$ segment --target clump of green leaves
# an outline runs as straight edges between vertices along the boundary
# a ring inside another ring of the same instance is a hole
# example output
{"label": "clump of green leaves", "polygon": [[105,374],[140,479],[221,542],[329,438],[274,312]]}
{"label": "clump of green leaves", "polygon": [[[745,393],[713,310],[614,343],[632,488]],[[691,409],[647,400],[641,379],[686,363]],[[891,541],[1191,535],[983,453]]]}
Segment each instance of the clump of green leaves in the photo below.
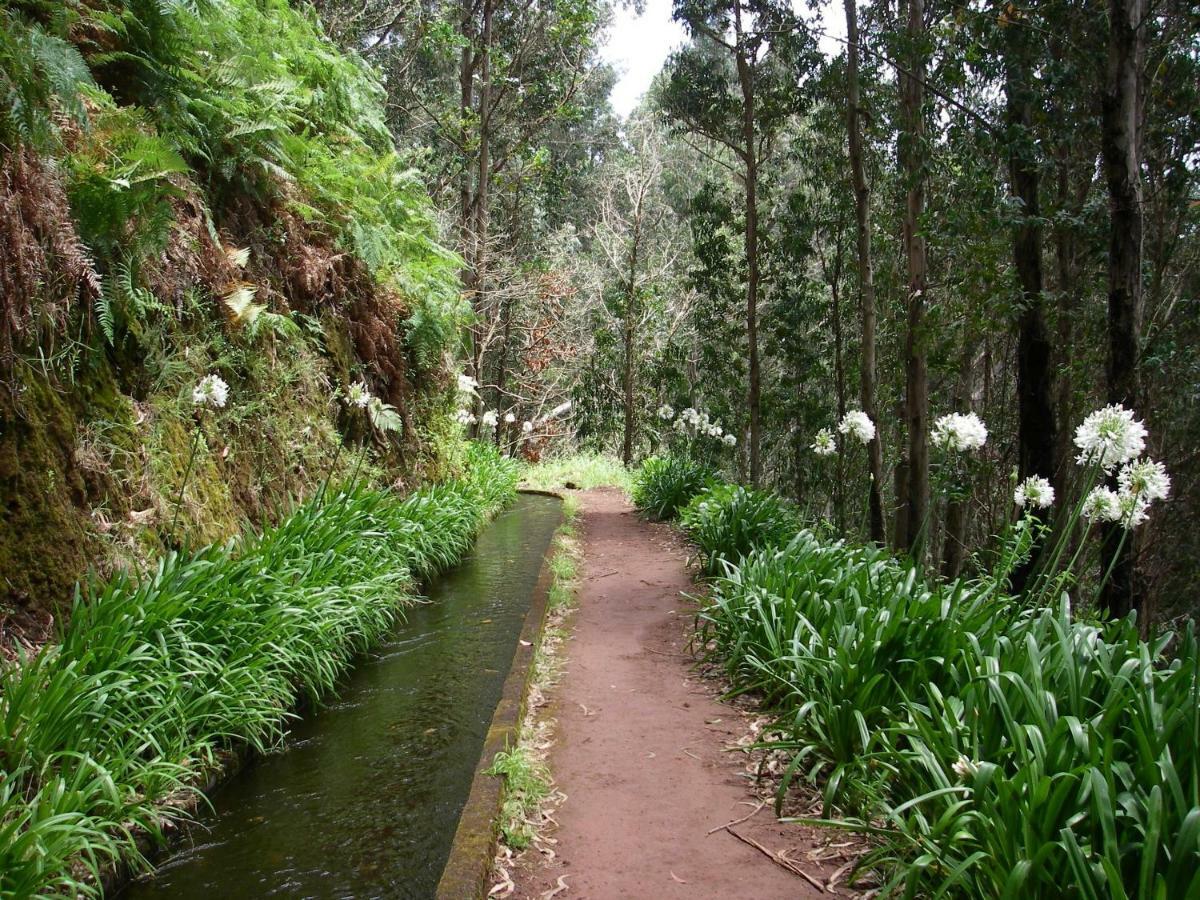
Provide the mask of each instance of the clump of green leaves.
{"label": "clump of green leaves", "polygon": [[783,546],[799,531],[799,519],[794,509],[774,493],[751,490],[739,485],[716,484],[697,495],[681,510],[679,517],[680,524],[700,549],[705,573],[710,576],[720,574],[726,563],[735,564],[755,549]]}
{"label": "clump of green leaves", "polygon": [[[1078,897],[1186,897],[1200,893],[1200,654],[1192,627],[1146,643],[1131,620],[1100,626],[1074,618],[1065,596],[1057,606],[1030,609],[1004,594],[1000,578],[927,582],[915,567],[876,549],[823,540],[806,529],[780,547],[778,533],[765,529],[762,544],[715,579],[711,598],[701,613],[701,633],[740,690],[756,690],[777,714],[775,747],[793,754],[778,798],[798,776],[822,785],[827,813],[853,814],[839,824],[875,835],[874,848],[859,865],[886,873],[885,893],[908,896],[1052,896],[1069,888]],[[696,509],[684,515],[699,537],[715,518]]]}
{"label": "clump of green leaves", "polygon": [[634,478],[632,497],[634,505],[645,514],[652,518],[663,520],[671,519],[699,493],[712,478],[712,473],[700,463],[680,454],[664,457],[653,457],[645,461]]}
{"label": "clump of green leaves", "polygon": [[139,832],[161,841],[167,822],[187,816],[180,804],[224,751],[246,746],[261,751],[278,744],[297,700],[328,695],[355,655],[370,646],[397,620],[414,584],[452,565],[465,553],[486,517],[512,496],[517,467],[491,451],[475,450],[463,478],[402,497],[354,486],[305,504],[267,532],[189,554],[170,554],[144,577],[124,575],[77,594],[71,617],[57,644],[0,672],[0,762],[0,895],[33,896],[49,892],[99,896],[98,874],[119,859],[145,868],[135,841]]}

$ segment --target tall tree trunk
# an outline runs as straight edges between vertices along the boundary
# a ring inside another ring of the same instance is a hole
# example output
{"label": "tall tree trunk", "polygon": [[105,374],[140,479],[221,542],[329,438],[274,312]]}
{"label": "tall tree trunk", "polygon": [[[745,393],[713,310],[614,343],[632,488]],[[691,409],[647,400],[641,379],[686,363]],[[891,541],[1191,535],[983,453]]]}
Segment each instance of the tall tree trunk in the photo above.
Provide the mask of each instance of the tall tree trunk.
{"label": "tall tree trunk", "polygon": [[[1109,401],[1136,409],[1140,398],[1138,360],[1142,307],[1142,195],[1140,170],[1142,68],[1144,59],[1146,0],[1109,0],[1109,40],[1106,83],[1102,103],[1101,145],[1111,213],[1108,276],[1108,325],[1107,392]],[[1132,530],[1123,542],[1120,525],[1106,527],[1103,540],[1102,569],[1111,572],[1102,592],[1101,604],[1109,616],[1117,617],[1140,608],[1140,598],[1135,586],[1135,550]]]}
{"label": "tall tree trunk", "polygon": [[[946,507],[942,563],[942,576],[948,580],[956,579],[961,573],[966,556],[967,536],[969,524],[969,507],[966,497],[958,497],[957,493],[948,500]],[[959,377],[954,403],[955,411],[962,412],[969,410],[974,392],[974,373],[977,342],[969,335],[964,335]]]}
{"label": "tall tree trunk", "polygon": [[642,199],[640,195],[633,213],[633,231],[630,248],[623,333],[623,387],[624,421],[622,449],[622,461],[626,467],[632,465],[636,431],[635,386],[637,323],[639,317],[637,277],[641,237]]}
{"label": "tall tree trunk", "polygon": [[857,252],[861,316],[861,366],[860,403],[863,410],[877,425],[876,435],[868,445],[869,493],[869,527],[871,540],[878,544],[885,542],[885,527],[882,496],[883,470],[881,431],[876,413],[876,305],[870,231],[871,227],[870,195],[865,173],[860,105],[858,27],[856,0],[844,0],[847,30],[847,127],[853,190],[855,197],[857,232]]}
{"label": "tall tree trunk", "polygon": [[[1034,475],[1053,480],[1055,473],[1055,446],[1056,424],[1054,412],[1051,346],[1045,321],[1040,214],[1039,177],[1033,132],[1035,95],[1029,42],[1033,33],[1025,22],[1010,24],[1005,31],[1005,69],[1006,123],[1008,127],[1010,190],[1019,207],[1019,219],[1013,231],[1013,259],[1021,293],[1017,354],[1018,440],[1018,474],[1021,479]],[[1012,574],[1012,590],[1021,592],[1036,562],[1039,546],[1035,545],[1028,560]]]}
{"label": "tall tree trunk", "polygon": [[747,261],[746,314],[749,378],[748,394],[750,482],[757,488],[761,479],[761,401],[760,366],[757,327],[757,313],[760,276],[760,264],[758,252],[758,217],[757,200],[758,158],[754,74],[743,45],[743,36],[741,0],[735,0],[736,66],[743,100],[742,115],[742,138],[745,149],[745,253]]}
{"label": "tall tree trunk", "polygon": [[[842,226],[839,224],[835,247],[835,257],[832,275],[829,281],[831,289],[832,313],[832,324],[835,346],[835,387],[837,403],[837,413],[840,421],[845,415],[847,410],[846,395],[846,383],[843,344],[843,332],[841,316],[840,289],[842,266]],[[840,532],[845,530],[845,455],[840,448],[837,457],[837,478],[834,487],[837,526]]]}
{"label": "tall tree trunk", "polygon": [[[476,190],[474,204],[475,257],[473,261],[475,288],[475,312],[480,322],[476,327],[481,334],[487,327],[484,317],[486,303],[488,251],[491,160],[490,156],[491,116],[490,58],[493,11],[493,0],[483,0],[478,59],[479,76],[478,117]],[[482,369],[482,342],[476,341],[477,366]]]}
{"label": "tall tree trunk", "polygon": [[[474,169],[469,160],[464,158],[459,180],[459,241],[463,264],[461,279],[465,296],[474,310],[475,305],[474,228],[475,212]],[[460,32],[463,40],[460,52],[459,78],[460,86],[460,113],[461,126],[459,139],[464,155],[474,142],[469,123],[473,119],[474,102],[474,74],[475,70],[473,4],[472,0],[464,0],[461,13]],[[468,334],[471,344],[469,351],[472,377],[479,378],[474,351],[476,335],[473,327]]]}
{"label": "tall tree trunk", "polygon": [[907,185],[903,232],[908,268],[907,330],[905,348],[905,419],[908,435],[906,507],[906,527],[901,547],[920,563],[924,557],[924,537],[929,527],[928,378],[925,327],[927,276],[926,246],[921,222],[925,209],[925,130],[923,109],[926,62],[923,0],[909,0],[906,35],[910,53],[909,71],[900,76],[903,128],[900,140],[901,166]]}

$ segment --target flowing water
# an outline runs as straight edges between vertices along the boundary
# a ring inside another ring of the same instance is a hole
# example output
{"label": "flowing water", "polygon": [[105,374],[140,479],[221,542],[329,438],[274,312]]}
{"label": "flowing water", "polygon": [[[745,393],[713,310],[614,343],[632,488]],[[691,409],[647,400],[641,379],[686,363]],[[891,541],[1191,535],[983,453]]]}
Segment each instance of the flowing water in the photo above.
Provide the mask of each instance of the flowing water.
{"label": "flowing water", "polygon": [[560,501],[550,497],[523,495],[482,532],[471,556],[431,585],[428,604],[414,607],[388,641],[353,669],[337,698],[294,725],[284,751],[257,760],[213,795],[214,808],[191,833],[191,844],[163,862],[155,876],[129,886],[121,898],[302,898],[431,897],[442,872],[492,716],[506,678],[542,563],[560,516]]}

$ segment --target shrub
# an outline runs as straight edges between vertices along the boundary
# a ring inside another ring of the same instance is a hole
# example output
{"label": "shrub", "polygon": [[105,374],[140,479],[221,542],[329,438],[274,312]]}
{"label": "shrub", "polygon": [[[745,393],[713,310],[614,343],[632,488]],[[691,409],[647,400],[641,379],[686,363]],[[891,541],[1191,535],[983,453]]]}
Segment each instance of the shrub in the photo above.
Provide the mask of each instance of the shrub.
{"label": "shrub", "polygon": [[699,463],[682,456],[653,457],[645,461],[634,479],[632,498],[634,505],[645,514],[653,518],[664,520],[672,519],[695,496],[699,493],[712,478],[710,471]]}
{"label": "shrub", "polygon": [[755,548],[781,547],[799,531],[799,519],[794,510],[773,493],[751,490],[738,485],[721,484],[712,486],[694,497],[680,513],[680,524],[701,550],[705,574],[716,575],[723,571],[725,563],[737,563]]}
{"label": "shrub", "polygon": [[120,857],[144,868],[135,840],[139,832],[161,840],[165,822],[185,815],[179,805],[224,751],[246,745],[260,751],[278,743],[297,700],[327,695],[355,656],[391,627],[411,597],[412,584],[452,564],[465,552],[488,513],[511,497],[517,471],[490,450],[472,449],[473,467],[461,480],[426,488],[404,498],[355,486],[321,501],[309,501],[265,533],[187,555],[171,554],[145,577],[120,576],[94,588],[86,603],[80,591],[59,643],[0,673],[0,824],[0,896],[98,895],[97,873]]}
{"label": "shrub", "polygon": [[1197,897],[1200,857],[1200,681],[1193,633],[1146,644],[1128,620],[1103,627],[1072,619],[1068,605],[1031,610],[1000,594],[992,579],[935,584],[878,550],[821,541],[806,530],[781,549],[755,551],[715,583],[713,601],[702,613],[703,631],[741,689],[758,689],[778,715],[776,726],[793,757],[780,793],[799,775],[824,784],[826,808],[858,811],[850,826],[875,833],[880,843],[862,864],[890,872],[887,891],[913,896],[1052,896],[1070,887],[1076,897]]}

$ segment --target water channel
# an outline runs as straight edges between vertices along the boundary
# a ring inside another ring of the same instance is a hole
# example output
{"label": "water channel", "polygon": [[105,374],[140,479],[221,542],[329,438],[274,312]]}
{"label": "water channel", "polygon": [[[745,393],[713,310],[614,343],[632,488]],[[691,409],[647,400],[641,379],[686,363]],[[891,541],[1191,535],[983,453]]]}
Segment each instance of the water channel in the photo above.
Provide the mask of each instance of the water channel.
{"label": "water channel", "polygon": [[358,663],[335,698],[294,724],[284,750],[256,760],[212,796],[213,810],[203,812],[187,843],[162,862],[155,875],[130,885],[120,896],[127,900],[285,897],[304,898],[431,897],[442,872],[488,728],[501,692],[550,540],[560,518],[560,500],[524,493],[482,532],[470,556],[428,588],[429,603],[412,608],[387,642]]}

